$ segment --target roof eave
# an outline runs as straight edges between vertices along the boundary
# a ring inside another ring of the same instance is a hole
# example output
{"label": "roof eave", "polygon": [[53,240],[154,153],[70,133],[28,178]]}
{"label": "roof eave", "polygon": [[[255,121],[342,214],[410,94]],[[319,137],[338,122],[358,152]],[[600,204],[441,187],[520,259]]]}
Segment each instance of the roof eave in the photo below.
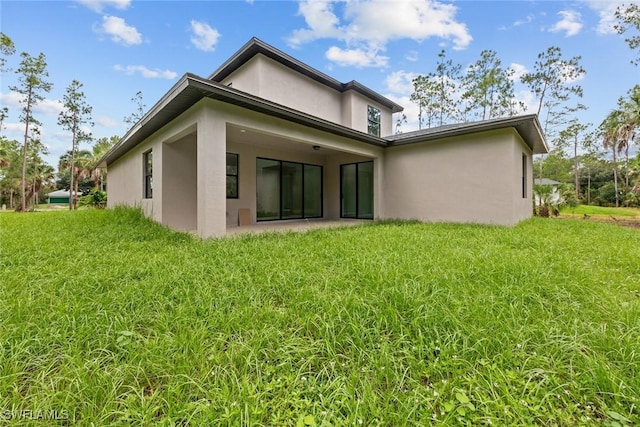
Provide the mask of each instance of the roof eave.
{"label": "roof eave", "polygon": [[[98,162],[98,166],[105,166],[116,160],[158,130],[202,99],[206,97],[237,105],[244,108],[277,117],[306,126],[373,145],[383,147],[388,145],[387,140],[358,131],[287,107],[202,78],[192,74],[185,74],[145,115],[142,119],[131,128],[118,143],[107,152]],[[187,102],[173,106],[174,112],[169,114],[165,120],[159,116],[167,108],[180,102],[175,100],[183,94]]]}
{"label": "roof eave", "polygon": [[347,83],[343,83],[320,71],[304,63],[255,37],[253,37],[232,56],[207,78],[210,80],[219,83],[252,58],[257,54],[260,53],[277,62],[302,74],[341,93],[350,90],[354,90],[366,96],[388,108],[394,113],[402,112],[404,108],[398,104],[356,81],[355,80]]}
{"label": "roof eave", "polygon": [[529,115],[507,118],[490,122],[478,122],[460,127],[448,128],[441,131],[414,135],[404,138],[400,135],[389,138],[390,145],[395,146],[438,140],[446,138],[460,136],[478,132],[502,129],[511,127],[515,129],[532,151],[535,154],[543,154],[549,152],[548,148],[536,114]]}

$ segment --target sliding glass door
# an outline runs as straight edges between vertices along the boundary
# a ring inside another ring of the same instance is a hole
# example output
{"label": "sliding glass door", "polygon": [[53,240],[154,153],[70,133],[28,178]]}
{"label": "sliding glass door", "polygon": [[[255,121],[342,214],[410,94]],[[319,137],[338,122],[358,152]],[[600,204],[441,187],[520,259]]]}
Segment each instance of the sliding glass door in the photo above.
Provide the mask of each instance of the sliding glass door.
{"label": "sliding glass door", "polygon": [[341,165],[341,217],[348,218],[373,219],[373,161],[348,164]]}
{"label": "sliding glass door", "polygon": [[257,182],[257,221],[267,220],[313,218],[322,216],[322,166],[260,158],[257,158],[256,170]]}

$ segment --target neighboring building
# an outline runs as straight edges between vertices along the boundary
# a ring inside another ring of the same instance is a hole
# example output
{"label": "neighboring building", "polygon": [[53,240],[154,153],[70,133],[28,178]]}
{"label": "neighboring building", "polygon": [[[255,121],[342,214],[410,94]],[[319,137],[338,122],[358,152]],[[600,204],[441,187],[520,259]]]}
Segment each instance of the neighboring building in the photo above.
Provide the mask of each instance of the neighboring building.
{"label": "neighboring building", "polygon": [[48,204],[69,204],[69,200],[71,192],[67,190],[57,190],[47,194],[48,200]]}
{"label": "neighboring building", "polygon": [[532,154],[548,152],[536,115],[531,115],[461,124],[392,135],[393,115],[404,108],[357,82],[341,83],[255,38],[252,39],[207,79],[186,73],[101,161],[109,170],[109,205],[140,205],[146,214],[175,230],[194,230],[202,237],[226,235],[226,228],[239,225],[239,219],[252,224],[263,221],[310,218],[394,218],[499,224],[514,224],[531,215],[532,191]]}
{"label": "neighboring building", "polygon": [[[548,202],[553,204],[557,204],[561,201],[562,197],[558,187],[561,183],[557,181],[545,178],[536,178],[534,182],[536,186],[537,185],[546,186],[550,187],[549,199]],[[536,205],[540,205],[540,197],[535,193],[535,201]]]}

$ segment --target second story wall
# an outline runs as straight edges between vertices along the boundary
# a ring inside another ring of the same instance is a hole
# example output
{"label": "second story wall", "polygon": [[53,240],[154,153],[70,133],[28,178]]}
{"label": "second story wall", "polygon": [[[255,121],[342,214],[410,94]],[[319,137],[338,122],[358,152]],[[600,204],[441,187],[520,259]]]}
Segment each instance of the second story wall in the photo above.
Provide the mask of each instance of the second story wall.
{"label": "second story wall", "polygon": [[380,110],[380,136],[384,137],[392,134],[392,111],[357,91],[352,89],[342,92],[317,81],[262,54],[258,53],[226,77],[221,83],[251,94],[332,122],[363,132],[368,134],[368,105]]}
{"label": "second story wall", "polygon": [[258,53],[221,82],[226,85],[231,83],[232,87],[306,113],[337,123],[341,123],[341,93],[277,62]]}
{"label": "second story wall", "polygon": [[362,132],[368,133],[368,106],[374,107],[380,111],[380,137],[390,136],[392,132],[392,112],[389,108],[385,107],[354,90],[349,90],[343,93],[342,112],[342,120],[344,125]]}

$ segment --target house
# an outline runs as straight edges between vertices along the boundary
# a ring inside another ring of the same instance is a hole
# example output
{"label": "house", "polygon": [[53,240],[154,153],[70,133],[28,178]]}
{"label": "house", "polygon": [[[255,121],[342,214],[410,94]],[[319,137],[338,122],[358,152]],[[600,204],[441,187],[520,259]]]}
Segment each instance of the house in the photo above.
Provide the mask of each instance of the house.
{"label": "house", "polygon": [[69,204],[69,200],[71,193],[69,190],[57,190],[47,194],[48,204]]}
{"label": "house", "polygon": [[355,81],[342,83],[254,37],[207,78],[186,73],[100,161],[109,170],[109,205],[139,205],[148,216],[176,230],[194,230],[202,237],[223,236],[241,220],[252,225],[266,221],[312,218],[334,219],[345,218],[376,219],[392,218],[497,224],[514,224],[531,215],[532,193],[532,154],[548,152],[536,115],[530,115],[447,126],[394,135],[392,114],[403,111],[403,107]]}
{"label": "house", "polygon": [[[560,192],[558,187],[561,183],[557,181],[546,178],[536,178],[534,182],[536,186],[542,186],[548,188],[548,202],[552,204],[557,204],[562,200],[562,196]],[[541,203],[540,197],[538,194],[534,194],[535,202],[538,207]]]}

